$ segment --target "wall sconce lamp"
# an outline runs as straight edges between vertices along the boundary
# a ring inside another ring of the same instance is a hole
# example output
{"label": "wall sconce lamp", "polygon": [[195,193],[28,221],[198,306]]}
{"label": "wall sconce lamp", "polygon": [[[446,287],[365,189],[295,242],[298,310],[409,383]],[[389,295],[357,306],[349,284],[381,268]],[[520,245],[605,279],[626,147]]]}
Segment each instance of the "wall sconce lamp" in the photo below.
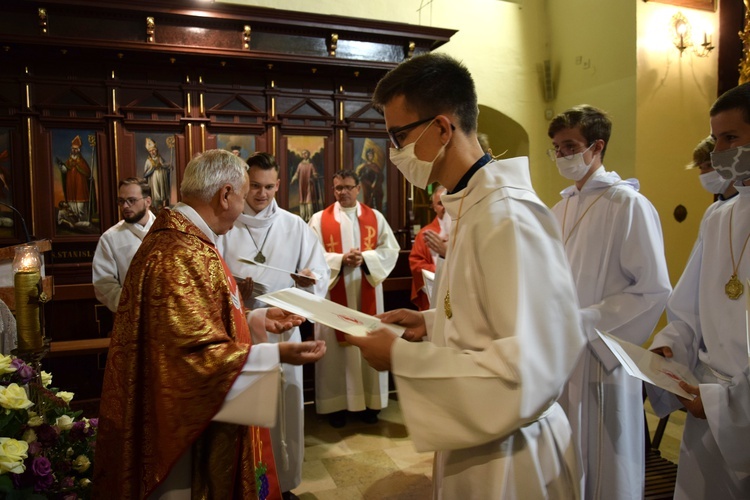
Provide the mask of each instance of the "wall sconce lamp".
{"label": "wall sconce lamp", "polygon": [[686,49],[692,47],[694,54],[699,57],[707,57],[715,47],[712,43],[712,27],[707,23],[703,33],[703,42],[696,45],[692,39],[692,28],[690,22],[681,12],[677,12],[671,19],[670,25],[673,31],[673,36],[674,44],[679,51],[681,56]]}

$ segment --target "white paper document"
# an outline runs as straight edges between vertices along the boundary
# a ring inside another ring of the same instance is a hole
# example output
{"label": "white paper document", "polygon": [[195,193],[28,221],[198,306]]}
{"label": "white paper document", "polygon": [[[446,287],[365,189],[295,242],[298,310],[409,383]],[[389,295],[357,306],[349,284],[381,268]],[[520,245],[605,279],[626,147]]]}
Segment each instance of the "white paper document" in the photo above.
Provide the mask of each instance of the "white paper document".
{"label": "white paper document", "polygon": [[424,283],[423,290],[428,299],[432,308],[432,301],[433,291],[434,287],[435,273],[422,268],[422,275]]}
{"label": "white paper document", "polygon": [[383,323],[378,318],[346,307],[326,299],[295,288],[288,288],[260,296],[256,299],[258,300],[304,317],[314,322],[319,322],[334,329],[356,336],[366,336],[369,331],[385,326],[401,337],[405,328],[397,325]]}
{"label": "white paper document", "polygon": [[666,358],[632,343],[619,339],[609,334],[597,331],[604,342],[618,359],[628,374],[641,380],[690,400],[696,397],[684,391],[679,385],[679,381],[683,381],[691,385],[699,385],[698,381],[687,367],[671,359]]}

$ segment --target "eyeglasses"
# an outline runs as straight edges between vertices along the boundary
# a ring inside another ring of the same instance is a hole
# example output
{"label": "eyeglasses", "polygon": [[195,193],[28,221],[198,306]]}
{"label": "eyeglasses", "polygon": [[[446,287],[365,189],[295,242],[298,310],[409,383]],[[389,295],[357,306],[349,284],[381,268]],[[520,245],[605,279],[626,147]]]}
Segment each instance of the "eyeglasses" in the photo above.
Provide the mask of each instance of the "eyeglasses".
{"label": "eyeglasses", "polygon": [[[554,162],[558,157],[562,157],[568,160],[572,159],[573,156],[581,152],[583,146],[575,145],[563,145],[563,146],[551,148],[546,151],[549,158]],[[593,143],[592,145],[582,150],[584,152],[592,147]]]}
{"label": "eyeglasses", "polygon": [[117,204],[120,206],[133,206],[136,202],[144,199],[144,197],[138,198],[131,197],[126,199],[120,198],[117,199]]}
{"label": "eyeglasses", "polygon": [[359,185],[337,185],[339,186],[334,186],[334,190],[339,193],[341,193],[344,191],[350,192],[359,187]]}
{"label": "eyeglasses", "polygon": [[401,140],[405,139],[405,135],[399,139],[399,135],[403,135],[403,132],[410,130],[416,127],[425,123],[430,122],[435,119],[437,115],[429,118],[424,119],[420,120],[414,122],[400,127],[388,129],[388,133],[391,141],[396,149],[402,149]]}

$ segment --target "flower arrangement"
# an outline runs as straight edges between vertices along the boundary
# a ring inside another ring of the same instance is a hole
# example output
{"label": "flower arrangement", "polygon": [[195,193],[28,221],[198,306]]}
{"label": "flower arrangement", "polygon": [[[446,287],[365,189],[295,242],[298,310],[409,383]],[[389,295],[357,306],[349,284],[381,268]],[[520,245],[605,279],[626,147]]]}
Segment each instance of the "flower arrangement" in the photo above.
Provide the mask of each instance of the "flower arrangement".
{"label": "flower arrangement", "polygon": [[96,433],[98,423],[97,419],[78,418],[82,412],[73,412],[69,406],[74,394],[51,387],[52,376],[43,371],[38,376],[34,369],[19,358],[0,355],[0,498],[12,499],[47,498],[70,500],[90,498]]}

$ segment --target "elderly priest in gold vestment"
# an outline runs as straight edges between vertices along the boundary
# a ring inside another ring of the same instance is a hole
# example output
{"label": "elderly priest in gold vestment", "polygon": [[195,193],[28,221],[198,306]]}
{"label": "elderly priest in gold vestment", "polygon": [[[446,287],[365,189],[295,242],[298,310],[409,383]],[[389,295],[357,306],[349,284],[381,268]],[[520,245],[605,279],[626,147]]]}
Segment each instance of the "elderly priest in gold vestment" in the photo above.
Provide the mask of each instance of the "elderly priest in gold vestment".
{"label": "elderly priest in gold vestment", "polygon": [[[181,188],[183,204],[161,211],[133,260],[125,282],[113,332],[103,387],[94,485],[96,499],[111,495],[120,498],[204,498],[231,499],[280,498],[268,429],[214,420],[221,408],[240,391],[254,398],[243,413],[250,424],[269,419],[253,420],[253,413],[278,407],[279,363],[302,364],[320,359],[326,350],[322,341],[251,345],[250,327],[278,333],[299,324],[303,319],[276,309],[259,309],[245,315],[238,286],[215,247],[217,236],[226,233],[242,210],[250,186],[245,162],[228,151],[211,150],[192,160],[187,166]],[[256,376],[271,377],[273,389],[257,397],[254,391],[265,384],[247,382]]]}

